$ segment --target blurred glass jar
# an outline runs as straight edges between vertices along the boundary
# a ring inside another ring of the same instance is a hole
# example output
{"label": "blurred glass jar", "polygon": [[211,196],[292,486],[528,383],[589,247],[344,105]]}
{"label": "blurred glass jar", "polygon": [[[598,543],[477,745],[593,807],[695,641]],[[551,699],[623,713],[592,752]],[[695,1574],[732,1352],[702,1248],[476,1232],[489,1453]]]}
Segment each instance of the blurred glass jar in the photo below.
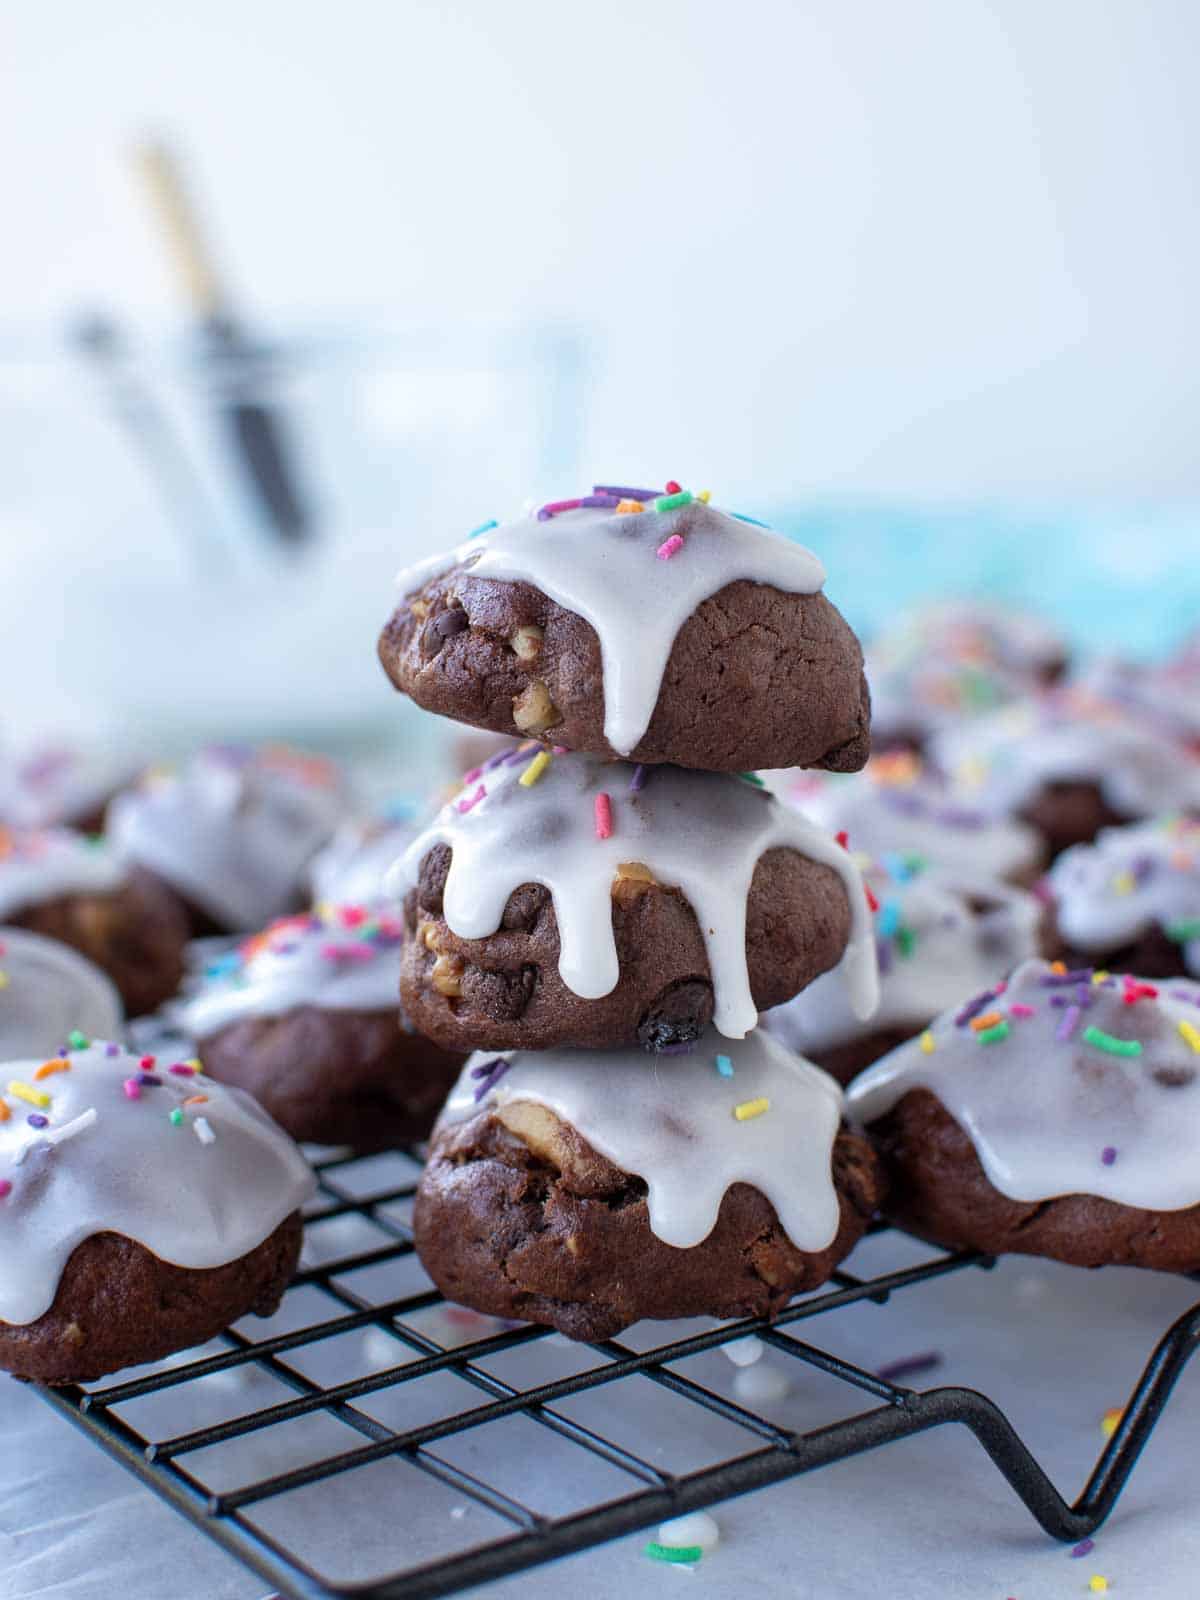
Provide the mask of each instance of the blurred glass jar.
{"label": "blurred glass jar", "polygon": [[[0,668],[5,686],[0,725],[18,740],[53,732],[168,752],[205,737],[285,737],[328,748],[368,748],[400,733],[420,744],[425,723],[387,685],[374,657],[374,639],[389,611],[397,568],[460,539],[481,521],[513,513],[526,498],[575,481],[585,388],[583,346],[571,332],[546,329],[416,335],[389,328],[292,332],[234,354],[197,341],[132,349],[114,324],[91,318],[74,329],[69,352],[0,342]],[[304,526],[287,533],[270,513],[261,480],[282,465]]]}

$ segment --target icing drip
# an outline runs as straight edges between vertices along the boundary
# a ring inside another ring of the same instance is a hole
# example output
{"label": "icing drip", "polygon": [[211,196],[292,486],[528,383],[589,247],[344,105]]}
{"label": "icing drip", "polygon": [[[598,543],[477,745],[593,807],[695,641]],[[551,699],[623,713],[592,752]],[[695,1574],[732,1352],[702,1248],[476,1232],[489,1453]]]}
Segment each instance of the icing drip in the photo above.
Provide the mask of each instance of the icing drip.
{"label": "icing drip", "polygon": [[126,882],[127,874],[116,854],[100,839],[62,828],[34,829],[0,828],[0,919],[14,915],[31,906],[74,894],[108,894],[116,891]]}
{"label": "icing drip", "polygon": [[1084,970],[1071,973],[1031,959],[1007,983],[941,1015],[921,1038],[902,1045],[856,1079],[847,1096],[847,1109],[857,1122],[868,1125],[891,1109],[907,1091],[921,1086],[933,1092],[971,1140],[992,1186],[1012,1199],[1031,1203],[1070,1194],[1088,1194],[1142,1209],[1174,1211],[1200,1202],[1200,1006],[1165,987]]}
{"label": "icing drip", "polygon": [[[483,1109],[527,1101],[544,1105],[617,1167],[646,1181],[650,1228],[663,1242],[685,1250],[701,1243],[715,1226],[723,1194],[735,1183],[748,1183],[770,1200],[789,1239],[800,1250],[825,1249],[837,1233],[840,1207],[831,1172],[831,1152],[842,1114],[842,1094],[833,1079],[759,1030],[732,1044],[710,1030],[688,1053],[658,1057],[650,1069],[643,1051],[478,1053],[470,1058],[443,1111],[441,1125],[465,1121]],[[717,1071],[718,1054],[733,1067],[731,1077]],[[748,1116],[747,1108],[766,1101],[766,1108]],[[488,1067],[499,1060],[507,1065],[486,1075]]]}
{"label": "icing drip", "polygon": [[210,746],[200,751],[179,772],[149,772],[137,788],[119,795],[109,808],[108,831],[114,846],[127,858],[150,869],[220,923],[235,930],[254,930],[293,906],[301,890],[304,870],[347,811],[348,797],[338,770],[325,760],[280,747]]}
{"label": "icing drip", "polygon": [[25,930],[0,928],[0,1061],[56,1050],[74,1029],[103,1037],[114,1036],[122,1029],[123,1013],[119,995],[106,974],[68,946]]}
{"label": "icing drip", "polygon": [[1095,782],[1112,808],[1134,817],[1200,806],[1200,762],[1147,725],[1111,706],[1070,690],[1058,691],[971,725],[939,736],[933,747],[933,759],[989,808],[1020,809],[1046,784],[1065,781]]}
{"label": "icing drip", "polygon": [[109,1230],[140,1243],[160,1259],[185,1268],[209,1269],[239,1259],[262,1242],[315,1191],[313,1178],[299,1151],[250,1098],[178,1064],[128,1054],[116,1046],[97,1042],[65,1054],[46,1072],[44,1058],[10,1061],[1,1069],[7,1118],[0,1122],[0,1175],[9,1186],[0,1202],[0,1320],[29,1324],[49,1310],[70,1254],[86,1237]]}
{"label": "icing drip", "polygon": [[[406,596],[461,563],[473,577],[526,582],[590,623],[598,635],[604,674],[605,736],[612,749],[624,755],[634,750],[650,724],[670,651],[681,626],[702,602],[736,580],[750,580],[796,595],[819,592],[826,574],[816,555],[784,537],[696,500],[668,511],[618,514],[607,508],[572,508],[543,521],[532,516],[502,525],[458,547],[451,555],[438,557],[402,572],[397,581]],[[666,559],[659,554],[676,536],[682,539]]]}
{"label": "icing drip", "polygon": [[879,1008],[868,1023],[854,1018],[835,970],[821,976],[793,999],[765,1014],[762,1024],[795,1051],[815,1054],[884,1028],[909,1027],[915,1032],[962,995],[998,981],[1016,965],[1037,953],[1041,906],[1033,896],[981,875],[943,874],[911,858],[895,855],[865,868],[865,876],[881,906],[876,919],[881,993]]}
{"label": "icing drip", "polygon": [[1021,877],[1036,870],[1044,851],[1038,833],[1019,819],[989,812],[979,802],[978,794],[961,788],[938,776],[909,751],[874,756],[862,772],[848,775],[795,770],[763,776],[774,793],[831,832],[846,831],[855,846],[880,859],[896,853],[923,858],[930,873],[974,873],[997,878]]}
{"label": "icing drip", "polygon": [[386,873],[413,836],[415,829],[411,824],[388,821],[352,821],[341,825],[330,842],[314,858],[308,875],[314,900],[367,905],[389,902],[383,886]]}
{"label": "icing drip", "polygon": [[1157,925],[1180,946],[1186,968],[1200,977],[1200,820],[1175,815],[1148,823],[1102,830],[1093,844],[1074,846],[1057,859],[1049,875],[1059,930],[1071,945],[1097,957],[1122,948]]}
{"label": "icing drip", "polygon": [[314,912],[281,919],[211,962],[191,994],[171,1009],[171,1019],[187,1037],[203,1040],[235,1020],[253,1016],[278,1016],[305,1004],[328,1010],[397,1011],[403,925],[393,916],[371,913],[361,906],[321,904]]}
{"label": "icing drip", "polygon": [[[679,888],[695,912],[706,946],[714,993],[714,1023],[727,1037],[743,1037],[757,1022],[746,964],[746,904],[755,865],[765,851],[784,845],[839,872],[851,906],[851,936],[841,967],[855,1014],[868,1016],[879,999],[873,931],[860,873],[845,850],[801,816],[782,807],[766,791],[736,777],[663,766],[647,770],[578,754],[513,751],[449,803],[411,845],[388,879],[397,893],[415,882],[423,856],[439,841],[452,847],[453,857],[443,894],[444,916],[453,933],[474,940],[496,933],[509,895],[524,882],[543,884],[552,894],[560,940],[559,972],[565,984],[585,1000],[608,995],[620,977],[611,915],[611,888],[621,864],[638,863],[662,884]],[[595,799],[604,793],[610,800],[611,832],[600,838]]]}

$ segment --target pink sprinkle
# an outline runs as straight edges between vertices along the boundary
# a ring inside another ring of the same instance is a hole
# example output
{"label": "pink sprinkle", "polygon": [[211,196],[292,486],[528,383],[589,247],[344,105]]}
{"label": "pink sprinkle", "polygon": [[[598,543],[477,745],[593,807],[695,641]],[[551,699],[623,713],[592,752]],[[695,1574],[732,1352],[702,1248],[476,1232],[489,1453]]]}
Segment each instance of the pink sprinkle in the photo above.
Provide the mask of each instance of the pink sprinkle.
{"label": "pink sprinkle", "polygon": [[173,1074],[183,1076],[191,1076],[195,1074],[195,1069],[185,1063],[180,1062],[171,1065],[169,1071]]}
{"label": "pink sprinkle", "polygon": [[6,1198],[12,1191],[12,1182],[6,1179],[0,1179],[0,1198]]}
{"label": "pink sprinkle", "polygon": [[340,910],[340,919],[344,927],[351,928],[362,925],[367,919],[367,913],[364,907],[356,905],[345,905]]}
{"label": "pink sprinkle", "polygon": [[567,747],[556,745],[552,745],[551,749],[554,755],[559,756],[569,753]]}
{"label": "pink sprinkle", "polygon": [[456,808],[460,814],[466,814],[476,806],[486,795],[486,790],[484,784],[479,784],[473,794],[469,797],[459,799],[456,803]]}
{"label": "pink sprinkle", "polygon": [[657,558],[665,561],[673,557],[683,546],[683,538],[678,534],[672,534],[656,551]]}
{"label": "pink sprinkle", "polygon": [[136,1100],[140,1098],[141,1094],[141,1088],[140,1081],[135,1078],[129,1078],[124,1081],[123,1087],[126,1097],[131,1100]]}
{"label": "pink sprinkle", "polygon": [[462,781],[464,785],[478,781],[482,774],[482,767],[476,766],[465,774]]}
{"label": "pink sprinkle", "polygon": [[608,794],[603,792],[596,795],[594,803],[595,831],[597,838],[603,840],[612,836],[613,828],[611,800]]}
{"label": "pink sprinkle", "polygon": [[331,962],[356,962],[365,963],[373,960],[376,952],[373,946],[367,943],[353,944],[338,944],[328,943],[321,947],[321,957]]}
{"label": "pink sprinkle", "polygon": [[1029,1018],[1036,1015],[1036,1008],[1025,1003],[1019,1002],[1012,1002],[1009,1008],[1011,1016],[1022,1018]]}

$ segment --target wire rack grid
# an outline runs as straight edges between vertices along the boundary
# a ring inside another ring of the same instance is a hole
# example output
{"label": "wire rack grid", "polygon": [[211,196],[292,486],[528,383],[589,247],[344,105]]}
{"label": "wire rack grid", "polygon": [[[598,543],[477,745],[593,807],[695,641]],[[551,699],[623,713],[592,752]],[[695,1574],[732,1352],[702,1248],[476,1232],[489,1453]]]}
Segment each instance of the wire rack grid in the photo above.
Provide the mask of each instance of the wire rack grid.
{"label": "wire rack grid", "polygon": [[[727,1323],[639,1351],[625,1337],[576,1347],[577,1369],[549,1381],[514,1383],[496,1370],[496,1358],[557,1336],[537,1327],[503,1324],[449,1308],[419,1271],[407,1219],[420,1167],[407,1157],[402,1181],[373,1185],[373,1162],[337,1155],[318,1162],[319,1189],[305,1235],[357,1226],[369,1236],[365,1247],[307,1252],[278,1317],[258,1336],[244,1324],[228,1331],[212,1354],[194,1353],[119,1382],[41,1392],[45,1400],[267,1583],[293,1600],[412,1600],[455,1593],[945,1424],[967,1427],[1047,1534],[1066,1542],[1085,1539],[1108,1517],[1200,1336],[1200,1304],[1179,1318],[1159,1341],[1080,1495],[1068,1504],[997,1405],[976,1390],[961,1387],[907,1388],[800,1338],[800,1325],[859,1302],[882,1304],[947,1275],[989,1269],[991,1260],[973,1253],[933,1252],[918,1264],[866,1278],[844,1271],[768,1323],[755,1319]],[[393,1569],[368,1581],[332,1582],[297,1548],[296,1521],[271,1523],[270,1508],[385,1462],[407,1468],[405,1502],[419,1480],[460,1502],[437,1526],[454,1534],[424,1548],[397,1504]],[[754,1335],[771,1349],[846,1386],[854,1409],[808,1431],[791,1431],[680,1371],[690,1358]],[[728,1425],[734,1444],[726,1458],[674,1473],[570,1409],[571,1400],[596,1395],[614,1420],[638,1378],[669,1392],[685,1409],[699,1408]],[[454,1441],[514,1418],[565,1453],[563,1473],[599,1487],[591,1501],[557,1516],[532,1508],[503,1481],[455,1461]],[[366,1334],[376,1341],[367,1371],[341,1378],[345,1340]],[[418,1421],[409,1402],[418,1383],[454,1379]],[[226,1415],[203,1420],[215,1387]],[[464,1507],[483,1511],[483,1535]],[[465,1384],[479,1397],[464,1407]],[[175,1418],[201,1424],[170,1429]]]}

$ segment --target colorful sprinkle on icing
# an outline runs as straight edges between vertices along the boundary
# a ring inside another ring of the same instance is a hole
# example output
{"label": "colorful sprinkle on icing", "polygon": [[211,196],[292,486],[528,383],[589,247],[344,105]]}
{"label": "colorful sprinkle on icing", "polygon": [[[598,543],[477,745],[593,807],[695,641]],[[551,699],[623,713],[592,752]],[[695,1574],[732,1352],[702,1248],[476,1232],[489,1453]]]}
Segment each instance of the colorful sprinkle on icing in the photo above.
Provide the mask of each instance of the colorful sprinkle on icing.
{"label": "colorful sprinkle on icing", "polygon": [[732,1078],[734,1075],[734,1070],[732,1062],[729,1056],[724,1054],[718,1054],[715,1058],[715,1064],[717,1073],[724,1078]]}
{"label": "colorful sprinkle on icing", "polygon": [[519,785],[523,787],[532,787],[541,777],[549,765],[552,758],[549,752],[543,750],[537,754],[524,770],[518,780]]}
{"label": "colorful sprinkle on icing", "polygon": [[759,1097],[739,1103],[733,1107],[733,1117],[740,1122],[754,1119],[766,1113],[770,1108],[770,1101],[768,1097]]}
{"label": "colorful sprinkle on icing", "polygon": [[1089,1044],[1109,1054],[1126,1057],[1136,1057],[1142,1054],[1143,1046],[1140,1041],[1132,1039],[1123,1039],[1108,1033],[1094,1026],[1090,1026],[1084,1029],[1082,1037]]}

